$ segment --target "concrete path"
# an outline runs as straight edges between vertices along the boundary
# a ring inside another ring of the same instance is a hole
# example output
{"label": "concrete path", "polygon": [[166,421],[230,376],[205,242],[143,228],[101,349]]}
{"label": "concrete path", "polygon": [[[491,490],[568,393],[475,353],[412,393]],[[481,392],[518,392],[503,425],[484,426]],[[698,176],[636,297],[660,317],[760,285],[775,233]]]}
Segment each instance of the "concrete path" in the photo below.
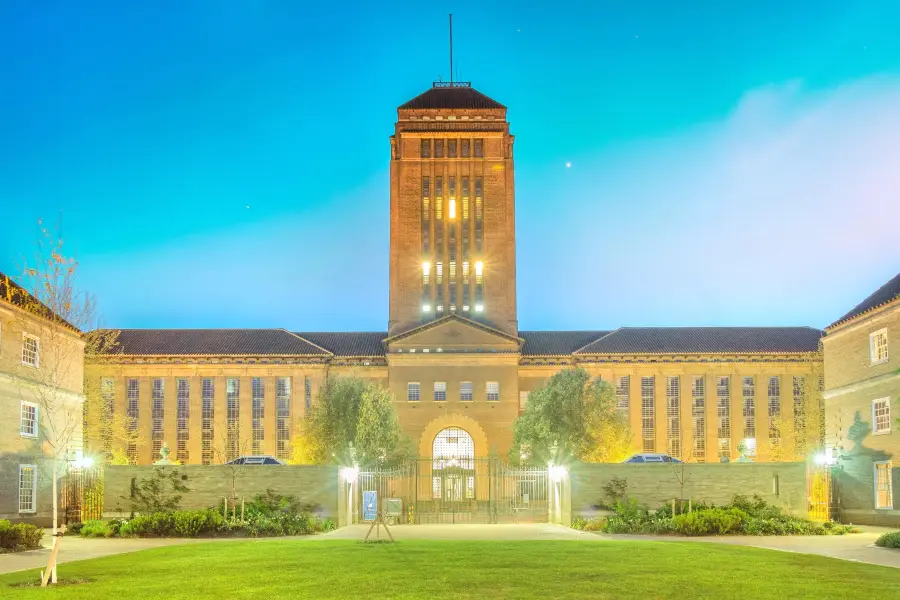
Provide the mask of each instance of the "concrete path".
{"label": "concrete path", "polygon": [[[900,550],[885,549],[874,546],[874,541],[881,534],[892,529],[868,527],[862,528],[863,533],[844,536],[708,537],[691,538],[659,536],[603,535],[578,531],[552,524],[514,524],[508,525],[401,525],[390,527],[396,540],[460,540],[483,541],[570,540],[587,542],[606,541],[614,542],[635,541],[650,541],[670,543],[716,543],[820,555],[839,559],[900,568]],[[172,545],[224,541],[237,541],[232,538],[206,539],[86,539],[72,536],[64,538],[58,559],[58,564]],[[49,536],[44,538],[45,549],[0,555],[0,573],[46,567],[51,541]],[[292,539],[305,542],[326,542],[330,540],[363,540],[370,526],[362,524],[349,526],[323,535],[292,538],[257,538],[242,540],[250,543],[273,539]]]}

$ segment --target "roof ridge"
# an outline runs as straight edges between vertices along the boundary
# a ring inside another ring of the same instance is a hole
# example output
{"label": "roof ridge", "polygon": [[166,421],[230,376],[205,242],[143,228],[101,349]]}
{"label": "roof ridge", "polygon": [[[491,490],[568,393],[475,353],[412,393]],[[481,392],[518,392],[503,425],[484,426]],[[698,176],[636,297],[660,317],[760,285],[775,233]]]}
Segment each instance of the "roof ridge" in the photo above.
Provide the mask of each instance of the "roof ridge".
{"label": "roof ridge", "polygon": [[314,343],[307,339],[294,332],[289,331],[283,328],[281,330],[303,341],[312,346],[321,350],[329,355],[334,356],[333,352],[319,345]]}

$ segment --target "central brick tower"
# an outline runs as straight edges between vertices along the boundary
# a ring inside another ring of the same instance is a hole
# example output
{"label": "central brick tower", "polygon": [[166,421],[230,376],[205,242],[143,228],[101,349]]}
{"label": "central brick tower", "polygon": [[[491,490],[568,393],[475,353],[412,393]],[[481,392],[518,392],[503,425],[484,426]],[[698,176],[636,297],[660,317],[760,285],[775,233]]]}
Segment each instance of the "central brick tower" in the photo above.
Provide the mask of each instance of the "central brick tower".
{"label": "central brick tower", "polygon": [[504,106],[462,82],[440,83],[400,106],[391,145],[389,336],[454,313],[517,336],[513,143]]}

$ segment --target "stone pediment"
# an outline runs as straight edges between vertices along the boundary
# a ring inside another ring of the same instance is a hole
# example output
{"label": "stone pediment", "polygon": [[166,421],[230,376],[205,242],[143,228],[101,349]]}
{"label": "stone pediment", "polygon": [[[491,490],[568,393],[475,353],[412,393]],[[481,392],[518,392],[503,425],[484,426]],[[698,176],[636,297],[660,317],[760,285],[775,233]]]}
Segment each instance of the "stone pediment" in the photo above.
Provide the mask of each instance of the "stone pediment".
{"label": "stone pediment", "polygon": [[415,350],[421,352],[427,349],[431,352],[518,352],[522,340],[485,324],[454,315],[451,315],[386,339],[389,352],[393,352]]}

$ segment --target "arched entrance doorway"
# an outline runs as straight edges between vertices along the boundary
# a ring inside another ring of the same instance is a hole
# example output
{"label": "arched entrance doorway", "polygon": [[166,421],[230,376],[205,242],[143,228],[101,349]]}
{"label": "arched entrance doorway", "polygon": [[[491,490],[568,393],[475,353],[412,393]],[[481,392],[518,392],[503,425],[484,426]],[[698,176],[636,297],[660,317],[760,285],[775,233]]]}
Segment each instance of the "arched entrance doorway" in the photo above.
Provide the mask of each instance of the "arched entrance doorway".
{"label": "arched entrance doorway", "polygon": [[446,503],[470,501],[475,500],[475,456],[473,439],[467,431],[458,427],[449,427],[442,430],[435,436],[432,446],[432,500]]}

